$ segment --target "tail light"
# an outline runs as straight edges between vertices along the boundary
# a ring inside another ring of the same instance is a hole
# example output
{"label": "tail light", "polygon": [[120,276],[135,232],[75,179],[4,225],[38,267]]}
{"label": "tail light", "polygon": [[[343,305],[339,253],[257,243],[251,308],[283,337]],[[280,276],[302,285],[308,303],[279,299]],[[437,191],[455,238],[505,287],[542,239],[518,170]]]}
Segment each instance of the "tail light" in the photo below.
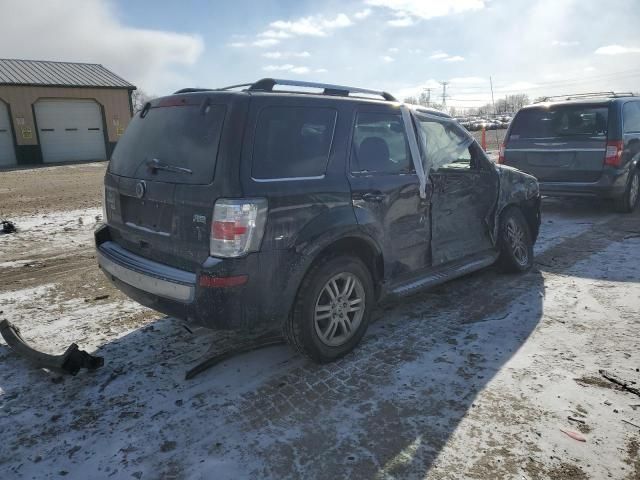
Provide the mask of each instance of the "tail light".
{"label": "tail light", "polygon": [[239,257],[259,250],[265,228],[267,213],[267,199],[219,199],[215,204],[211,226],[210,247],[210,256],[221,257]]}
{"label": "tail light", "polygon": [[609,166],[618,167],[622,164],[622,155],[624,148],[624,141],[614,140],[616,141],[608,141],[607,144],[605,157],[604,164]]}
{"label": "tail light", "polygon": [[505,156],[506,144],[504,143],[500,145],[499,149],[498,164],[504,164],[506,160],[505,161]]}

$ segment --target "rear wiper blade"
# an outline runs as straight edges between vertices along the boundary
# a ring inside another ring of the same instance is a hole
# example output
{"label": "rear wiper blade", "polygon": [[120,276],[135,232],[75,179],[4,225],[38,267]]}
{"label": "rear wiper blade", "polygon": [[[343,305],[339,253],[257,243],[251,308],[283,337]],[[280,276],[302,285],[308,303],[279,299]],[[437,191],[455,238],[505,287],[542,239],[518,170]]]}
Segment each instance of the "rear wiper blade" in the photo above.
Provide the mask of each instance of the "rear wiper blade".
{"label": "rear wiper blade", "polygon": [[164,163],[155,158],[146,162],[146,165],[153,171],[161,170],[179,173],[189,174],[193,174],[193,171],[190,169]]}

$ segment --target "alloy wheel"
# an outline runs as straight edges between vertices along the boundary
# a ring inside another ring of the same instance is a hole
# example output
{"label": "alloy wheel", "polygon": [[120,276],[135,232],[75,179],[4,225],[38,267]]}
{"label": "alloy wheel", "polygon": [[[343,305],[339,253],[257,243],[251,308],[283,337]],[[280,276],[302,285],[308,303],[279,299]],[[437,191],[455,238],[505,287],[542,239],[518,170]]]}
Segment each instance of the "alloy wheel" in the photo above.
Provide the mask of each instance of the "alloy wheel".
{"label": "alloy wheel", "polygon": [[365,307],[365,289],[357,276],[351,273],[344,272],[334,276],[324,285],[316,301],[314,313],[314,327],[319,338],[325,345],[335,347],[344,344],[355,334],[363,318]]}
{"label": "alloy wheel", "polygon": [[525,233],[523,227],[514,218],[510,218],[506,225],[506,233],[509,244],[514,257],[517,263],[522,266],[527,266],[529,259],[528,249],[525,241]]}

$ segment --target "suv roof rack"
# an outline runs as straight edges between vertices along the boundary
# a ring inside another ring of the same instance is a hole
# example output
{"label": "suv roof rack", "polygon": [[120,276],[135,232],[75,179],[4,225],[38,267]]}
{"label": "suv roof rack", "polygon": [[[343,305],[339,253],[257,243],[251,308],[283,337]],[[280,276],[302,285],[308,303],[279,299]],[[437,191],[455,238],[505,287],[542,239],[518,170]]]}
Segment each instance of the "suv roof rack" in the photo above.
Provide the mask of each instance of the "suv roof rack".
{"label": "suv roof rack", "polygon": [[[358,94],[375,96],[379,96],[388,101],[398,101],[395,97],[387,92],[354,87],[303,81],[267,78],[256,81],[258,82],[233,85],[216,89],[194,88],[183,88],[173,93],[175,94],[190,93],[208,91],[225,91],[247,87],[246,91],[274,92],[274,87],[278,85],[317,89],[321,89],[323,95],[339,96],[343,96],[347,97],[351,94]],[[298,92],[289,92],[292,93],[300,93]]]}
{"label": "suv roof rack", "polygon": [[580,99],[597,98],[608,98],[630,97],[637,96],[631,92],[619,92],[607,91],[605,92],[597,92],[581,93],[565,95],[546,96],[539,100],[533,103],[538,103],[550,101],[553,99],[568,100]]}
{"label": "suv roof rack", "polygon": [[267,78],[263,78],[249,86],[248,91],[256,91],[273,92],[273,88],[277,85],[292,86],[297,87],[321,89],[324,95],[341,96],[348,96],[353,93],[366,95],[379,96],[388,101],[397,101],[394,96],[387,92],[354,87],[303,81]]}
{"label": "suv roof rack", "polygon": [[174,92],[173,94],[177,94],[190,93],[206,91],[212,91],[212,89],[202,88],[184,88]]}

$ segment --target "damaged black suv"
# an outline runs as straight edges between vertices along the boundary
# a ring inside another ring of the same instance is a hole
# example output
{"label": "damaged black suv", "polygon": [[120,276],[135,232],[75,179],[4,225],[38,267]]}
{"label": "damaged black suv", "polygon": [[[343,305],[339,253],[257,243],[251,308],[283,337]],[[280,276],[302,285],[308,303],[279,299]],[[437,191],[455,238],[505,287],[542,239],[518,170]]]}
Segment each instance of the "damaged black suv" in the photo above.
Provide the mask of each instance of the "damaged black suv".
{"label": "damaged black suv", "polygon": [[540,196],[536,179],[513,168],[494,165],[465,130],[443,112],[400,104],[388,93],[340,86],[264,78],[256,83],[214,90],[186,89],[148,103],[132,121],[115,150],[105,177],[104,225],[95,234],[99,266],[117,287],[135,300],[160,312],[214,329],[260,330],[280,327],[291,345],[318,362],[332,361],[353,349],[363,336],[376,303],[388,297],[405,296],[498,262],[508,272],[528,271],[533,261],[533,246],[540,226]]}

